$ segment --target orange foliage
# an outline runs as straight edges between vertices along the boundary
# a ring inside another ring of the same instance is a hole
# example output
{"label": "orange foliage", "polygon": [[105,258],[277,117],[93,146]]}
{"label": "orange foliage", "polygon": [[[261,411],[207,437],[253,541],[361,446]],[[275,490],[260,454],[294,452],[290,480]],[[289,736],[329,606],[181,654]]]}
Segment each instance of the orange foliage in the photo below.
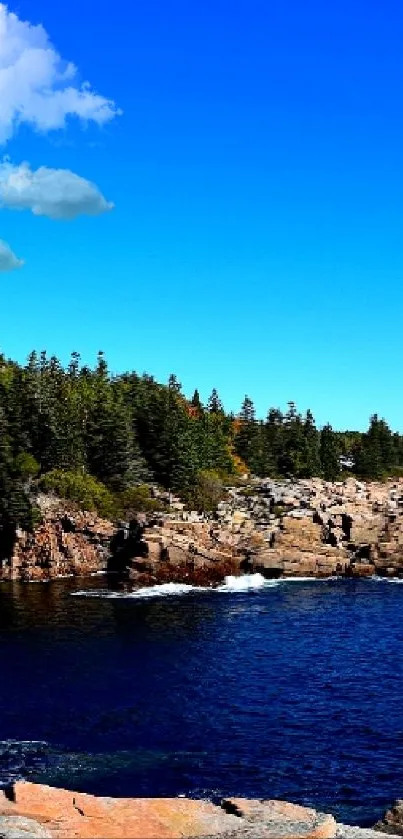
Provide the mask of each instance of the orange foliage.
{"label": "orange foliage", "polygon": [[231,451],[231,455],[234,466],[235,472],[239,475],[245,474],[249,474],[250,470],[241,458],[235,453]]}

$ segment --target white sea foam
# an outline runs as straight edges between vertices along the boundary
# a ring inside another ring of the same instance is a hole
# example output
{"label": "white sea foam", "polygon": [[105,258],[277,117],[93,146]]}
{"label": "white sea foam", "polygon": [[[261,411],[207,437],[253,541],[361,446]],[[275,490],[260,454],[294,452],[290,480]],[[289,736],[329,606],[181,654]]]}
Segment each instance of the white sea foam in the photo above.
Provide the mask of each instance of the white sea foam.
{"label": "white sea foam", "polygon": [[72,596],[105,598],[114,599],[138,599],[171,596],[177,596],[192,593],[213,592],[235,594],[272,588],[287,583],[304,583],[319,582],[332,578],[294,577],[272,579],[266,580],[260,572],[238,576],[226,576],[223,583],[215,587],[209,586],[203,587],[177,583],[173,582],[141,588],[132,592],[120,591],[114,591],[97,589],[72,592]]}
{"label": "white sea foam", "polygon": [[167,596],[186,594],[195,591],[208,591],[209,587],[198,587],[187,584],[182,584],[171,582],[168,583],[142,588],[130,594],[131,597],[144,597]]}
{"label": "white sea foam", "polygon": [[102,590],[80,590],[76,592],[72,592],[72,596],[109,598],[112,599],[120,598],[135,599],[180,595],[192,593],[211,592],[224,592],[229,593],[244,592],[277,585],[279,581],[266,581],[261,574],[255,573],[255,574],[236,576],[226,576],[224,583],[214,588],[210,586],[205,587],[186,584],[181,584],[172,582],[148,587],[144,587],[131,592]]}
{"label": "white sea foam", "polygon": [[327,580],[338,579],[337,577],[323,577],[301,576],[294,576],[292,577],[286,577],[278,579],[277,582],[282,583],[293,583],[310,582],[308,583],[315,582],[322,582]]}
{"label": "white sea foam", "polygon": [[72,593],[72,596],[91,597],[98,597],[114,599],[119,599],[123,598],[130,599],[134,599],[187,594],[187,593],[194,592],[211,591],[209,587],[197,587],[186,584],[171,583],[169,583],[145,587],[130,592],[99,590],[82,590]]}
{"label": "white sea foam", "polygon": [[383,582],[397,584],[403,584],[403,578],[391,577],[392,578],[384,577],[380,577],[379,576],[371,578],[378,582]]}
{"label": "white sea foam", "polygon": [[240,576],[226,576],[224,583],[216,588],[215,591],[226,592],[246,592],[244,591],[259,589],[277,582],[275,581],[266,581],[264,577],[259,573],[255,573],[253,574],[247,574]]}
{"label": "white sea foam", "polygon": [[79,590],[75,592],[70,592],[70,595],[74,597],[88,597],[109,598],[113,598],[117,596],[121,597],[125,593],[115,592],[110,592],[106,590]]}

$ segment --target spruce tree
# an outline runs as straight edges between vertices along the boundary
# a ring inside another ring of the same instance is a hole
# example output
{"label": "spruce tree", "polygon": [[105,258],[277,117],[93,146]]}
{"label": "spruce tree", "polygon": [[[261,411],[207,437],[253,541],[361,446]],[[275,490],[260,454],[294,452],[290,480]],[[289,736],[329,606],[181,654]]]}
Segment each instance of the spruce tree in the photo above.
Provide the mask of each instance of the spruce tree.
{"label": "spruce tree", "polygon": [[235,439],[235,450],[244,463],[248,466],[253,473],[257,474],[260,470],[261,450],[261,437],[259,433],[259,427],[256,418],[255,408],[251,399],[246,395],[243,402],[239,416],[238,423],[238,430]]}
{"label": "spruce tree", "polygon": [[223,413],[223,406],[221,401],[218,395],[216,388],[213,388],[212,392],[208,400],[207,404],[207,408],[209,412],[214,414]]}
{"label": "spruce tree", "polygon": [[310,477],[319,476],[321,469],[319,445],[320,447],[320,441],[319,434],[316,428],[314,418],[312,413],[308,408],[303,424],[303,433],[304,441],[302,457],[299,473],[302,477]]}
{"label": "spruce tree", "polygon": [[320,447],[319,452],[320,456],[321,472],[325,480],[334,481],[340,477],[340,444],[337,436],[329,423],[322,428],[320,435]]}

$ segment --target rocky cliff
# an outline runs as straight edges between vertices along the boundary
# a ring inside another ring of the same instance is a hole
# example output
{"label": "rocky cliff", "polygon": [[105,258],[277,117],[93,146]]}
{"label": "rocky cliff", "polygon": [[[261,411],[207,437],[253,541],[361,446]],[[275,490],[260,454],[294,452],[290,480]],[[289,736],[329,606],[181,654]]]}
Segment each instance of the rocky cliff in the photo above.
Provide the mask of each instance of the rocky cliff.
{"label": "rocky cliff", "polygon": [[12,556],[0,569],[1,578],[25,581],[46,580],[66,575],[84,575],[105,570],[120,572],[131,587],[172,581],[200,585],[216,584],[229,574],[258,572],[267,577],[294,576],[403,576],[403,480],[365,484],[352,479],[343,482],[329,483],[319,479],[292,481],[255,480],[248,485],[229,489],[214,517],[206,517],[195,512],[187,512],[176,499],[167,513],[140,517],[130,526],[117,527],[93,514],[71,510],[59,501],[43,496],[39,499],[43,520],[33,534],[18,532]]}
{"label": "rocky cliff", "polygon": [[352,479],[334,484],[317,479],[307,481],[257,481],[246,487],[229,489],[227,499],[220,503],[215,519],[207,520],[195,513],[182,512],[149,522],[139,537],[137,546],[121,552],[129,579],[134,585],[148,585],[158,582],[174,581],[198,584],[215,583],[228,574],[259,572],[266,577],[297,576],[399,576],[403,575],[403,481],[364,484]]}
{"label": "rocky cliff", "polygon": [[70,575],[86,575],[106,570],[110,547],[110,541],[115,531],[113,524],[91,513],[75,511],[66,503],[42,495],[38,500],[43,519],[41,523],[32,534],[21,531],[17,531],[13,552],[9,559],[4,561],[0,569],[0,578],[8,580],[31,581],[44,581]]}

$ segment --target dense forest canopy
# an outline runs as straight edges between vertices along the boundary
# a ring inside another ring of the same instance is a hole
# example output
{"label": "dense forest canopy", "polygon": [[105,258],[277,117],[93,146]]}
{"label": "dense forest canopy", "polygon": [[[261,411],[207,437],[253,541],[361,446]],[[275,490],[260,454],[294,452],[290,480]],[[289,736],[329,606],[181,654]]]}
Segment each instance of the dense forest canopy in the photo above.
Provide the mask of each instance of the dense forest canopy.
{"label": "dense forest canopy", "polygon": [[104,355],[100,351],[94,370],[82,364],[76,352],[65,369],[56,358],[33,352],[24,367],[0,355],[0,526],[4,534],[16,526],[31,527],[35,519],[35,510],[32,500],[37,488],[54,491],[110,514],[130,507],[134,499],[147,501],[146,485],[154,483],[178,493],[192,506],[208,508],[219,495],[219,484],[248,472],[261,476],[322,477],[329,480],[340,479],[343,469],[348,468],[361,478],[372,479],[403,473],[403,436],[392,432],[385,421],[372,415],[367,433],[334,431],[329,424],[318,430],[311,410],[302,415],[291,401],[285,413],[276,408],[269,408],[265,421],[257,418],[252,400],[246,396],[238,416],[226,413],[215,388],[204,406],[196,389],[191,400],[186,398],[176,377],[171,375],[167,384],[160,384],[150,375],[132,372],[115,376],[110,374]]}

